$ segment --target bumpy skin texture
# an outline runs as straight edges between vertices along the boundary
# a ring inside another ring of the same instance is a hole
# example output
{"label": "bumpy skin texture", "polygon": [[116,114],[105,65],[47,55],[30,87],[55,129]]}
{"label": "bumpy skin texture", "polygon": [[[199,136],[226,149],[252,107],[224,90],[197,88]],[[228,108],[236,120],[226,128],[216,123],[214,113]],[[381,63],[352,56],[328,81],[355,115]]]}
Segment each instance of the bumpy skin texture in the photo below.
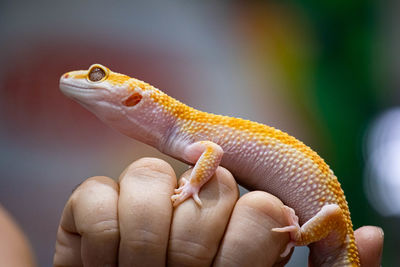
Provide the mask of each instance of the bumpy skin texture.
{"label": "bumpy skin texture", "polygon": [[197,193],[213,174],[218,165],[222,165],[232,172],[240,184],[252,190],[261,190],[269,192],[280,198],[288,207],[286,211],[288,223],[287,227],[272,229],[273,231],[290,233],[292,241],[283,255],[294,245],[309,245],[321,255],[319,265],[324,266],[360,266],[358,252],[355,243],[349,209],[339,182],[329,167],[319,155],[304,144],[288,134],[269,126],[247,120],[202,112],[181,103],[145,82],[116,73],[101,65],[95,64],[85,71],[75,71],[64,74],[60,80],[60,88],[68,96],[76,100],[95,114],[106,123],[125,134],[150,145],[175,158],[194,165],[194,170],[189,180],[183,180],[172,198],[175,207],[189,197],[193,197],[197,204],[202,205]]}

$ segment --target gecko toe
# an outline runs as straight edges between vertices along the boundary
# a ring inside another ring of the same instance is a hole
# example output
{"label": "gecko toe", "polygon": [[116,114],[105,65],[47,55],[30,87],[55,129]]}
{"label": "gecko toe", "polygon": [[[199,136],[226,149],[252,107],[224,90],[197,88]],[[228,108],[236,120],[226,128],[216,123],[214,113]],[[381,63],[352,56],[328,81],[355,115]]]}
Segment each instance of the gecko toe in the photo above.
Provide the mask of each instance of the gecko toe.
{"label": "gecko toe", "polygon": [[194,193],[196,194],[193,194],[193,198],[196,203],[199,207],[202,207],[202,202],[200,198],[199,197],[198,193]]}

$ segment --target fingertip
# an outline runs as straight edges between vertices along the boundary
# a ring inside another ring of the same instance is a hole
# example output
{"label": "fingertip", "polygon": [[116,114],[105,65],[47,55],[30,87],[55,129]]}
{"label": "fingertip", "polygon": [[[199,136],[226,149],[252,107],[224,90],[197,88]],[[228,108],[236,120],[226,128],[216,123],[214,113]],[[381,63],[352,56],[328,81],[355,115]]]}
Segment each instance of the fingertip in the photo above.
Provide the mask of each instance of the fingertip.
{"label": "fingertip", "polygon": [[[218,250],[218,246],[220,243],[230,218],[231,213],[237,200],[239,193],[236,182],[231,173],[226,169],[218,166],[215,173],[210,179],[200,190],[199,195],[194,194],[192,198],[188,198],[175,209],[170,232],[170,239],[168,247],[168,265],[179,266],[210,266],[214,257]],[[181,185],[187,183],[193,168],[181,175],[180,182]],[[174,206],[177,206],[175,201]],[[173,196],[173,199],[177,198]]]}
{"label": "fingertip", "polygon": [[35,266],[35,260],[29,241],[23,232],[7,210],[0,204],[0,237],[1,235],[0,244],[0,266]]}
{"label": "fingertip", "polygon": [[[105,189],[107,191],[111,189],[114,193],[118,193],[119,189],[119,187],[117,183],[114,179],[104,176],[95,176],[87,179],[77,186],[77,187],[73,192],[71,196],[69,201],[72,206],[76,205],[76,201],[79,201],[82,197],[86,197],[87,193],[86,194],[87,191],[100,190],[99,192],[104,192]],[[83,192],[83,195],[80,193]],[[68,202],[67,205],[69,204]]]}
{"label": "fingertip", "polygon": [[115,180],[109,177],[103,176],[94,176],[89,178],[84,181],[78,186],[76,190],[81,190],[87,187],[91,187],[94,185],[103,185],[108,186],[114,189],[118,189],[118,185]]}
{"label": "fingertip", "polygon": [[166,248],[168,244],[168,240],[170,227],[173,211],[170,197],[173,193],[176,186],[176,178],[175,173],[171,166],[166,162],[162,160],[154,158],[141,158],[128,166],[119,178],[120,192],[118,204],[118,210],[120,231],[119,260],[119,265],[123,266],[146,265],[151,265],[158,266],[165,261]]}
{"label": "fingertip", "polygon": [[253,209],[255,209],[262,217],[267,218],[269,223],[266,225],[271,233],[271,240],[280,240],[275,244],[280,244],[276,247],[280,248],[280,253],[275,257],[276,263],[282,264],[288,262],[294,250],[294,247],[287,251],[285,251],[286,245],[290,240],[289,236],[288,234],[276,232],[272,231],[273,228],[287,226],[287,217],[286,213],[285,208],[287,208],[280,199],[271,194],[265,192],[259,191],[254,191],[248,193],[241,197],[240,201],[247,202],[244,204]]}
{"label": "fingertip", "polygon": [[359,252],[361,264],[363,266],[380,266],[383,249],[384,237],[384,233],[382,228],[374,226],[363,226],[355,231],[355,236],[356,242]]}
{"label": "fingertip", "polygon": [[253,191],[242,196],[237,202],[233,212],[220,250],[215,261],[217,266],[227,266],[235,263],[239,265],[247,263],[256,265],[262,261],[267,266],[271,266],[275,264],[282,265],[290,258],[291,253],[286,257],[282,258],[280,255],[289,240],[289,235],[274,232],[270,230],[275,227],[281,227],[285,225],[283,210],[283,203],[275,197],[265,192],[259,191]]}
{"label": "fingertip", "polygon": [[118,248],[119,239],[118,216],[117,210],[118,198],[118,185],[112,178],[101,176],[96,176],[87,179],[73,192],[63,212],[57,236],[56,251],[54,258],[54,266],[90,265],[97,266],[107,263],[115,262],[116,255]]}
{"label": "fingertip", "polygon": [[119,178],[120,183],[124,177],[129,173],[135,172],[137,174],[141,172],[139,171],[145,171],[146,173],[146,177],[148,177],[150,173],[159,174],[164,174],[172,178],[176,181],[176,178],[175,173],[173,169],[170,164],[165,161],[161,159],[148,157],[144,157],[137,160],[130,164],[121,174]]}
{"label": "fingertip", "polygon": [[218,177],[223,177],[227,179],[233,179],[234,181],[234,178],[231,172],[227,169],[221,166],[219,166],[218,168],[217,166],[216,172],[215,172]]}
{"label": "fingertip", "polygon": [[239,195],[239,191],[238,186],[234,177],[233,176],[226,168],[219,166],[216,170],[215,175],[214,175],[219,182],[219,184],[221,184],[225,186],[226,187],[221,188],[221,191],[226,191],[226,193],[232,193],[236,195],[236,199]]}
{"label": "fingertip", "polygon": [[284,205],[281,200],[274,196],[268,193],[259,191],[253,191],[244,195],[240,198],[238,202],[243,203],[248,206],[255,208],[276,222],[278,226],[282,226],[286,225],[284,209]]}
{"label": "fingertip", "polygon": [[118,191],[118,185],[114,179],[104,176],[94,176],[88,178],[77,185],[76,186],[73,190],[71,195],[68,201],[66,206],[73,205],[76,201],[79,196],[80,196],[81,192],[86,190],[86,189],[91,187],[97,184],[101,184],[111,186],[109,187],[113,188]]}
{"label": "fingertip", "polygon": [[[204,200],[207,204],[206,206],[210,205],[214,205],[212,200],[217,201],[222,197],[228,197],[232,201],[236,201],[239,196],[239,191],[238,186],[235,179],[231,173],[225,168],[218,166],[215,173],[205,185],[201,188],[199,193],[200,199]],[[183,179],[189,180],[190,175],[193,171],[193,167],[182,174],[179,180],[180,181]]]}
{"label": "fingertip", "polygon": [[98,222],[107,221],[111,225],[110,228],[116,228],[118,195],[119,187],[115,180],[104,176],[95,176],[87,179],[78,187],[71,197],[71,205],[72,219],[76,227],[76,231],[80,234],[93,232],[98,230],[98,226],[101,232],[104,225]]}

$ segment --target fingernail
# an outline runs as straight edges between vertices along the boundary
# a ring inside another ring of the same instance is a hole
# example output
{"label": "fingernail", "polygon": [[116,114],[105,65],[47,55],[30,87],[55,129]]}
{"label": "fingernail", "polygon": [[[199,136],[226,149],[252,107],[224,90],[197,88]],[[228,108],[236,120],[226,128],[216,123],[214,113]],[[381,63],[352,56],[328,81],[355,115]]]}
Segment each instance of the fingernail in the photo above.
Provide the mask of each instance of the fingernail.
{"label": "fingernail", "polygon": [[382,239],[384,239],[384,232],[382,228],[381,227],[377,227],[379,230],[381,234]]}

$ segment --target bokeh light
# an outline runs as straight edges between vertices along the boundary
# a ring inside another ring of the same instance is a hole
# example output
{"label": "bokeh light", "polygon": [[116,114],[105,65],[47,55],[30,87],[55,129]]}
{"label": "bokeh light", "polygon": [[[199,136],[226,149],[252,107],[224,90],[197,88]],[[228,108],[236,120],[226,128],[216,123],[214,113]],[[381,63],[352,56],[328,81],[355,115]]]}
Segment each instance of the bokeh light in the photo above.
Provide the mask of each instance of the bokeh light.
{"label": "bokeh light", "polygon": [[365,174],[365,188],[369,201],[376,211],[384,216],[400,216],[400,108],[398,107],[389,110],[380,115],[371,126],[370,132],[368,133],[366,143],[366,151],[365,155],[367,159]]}

